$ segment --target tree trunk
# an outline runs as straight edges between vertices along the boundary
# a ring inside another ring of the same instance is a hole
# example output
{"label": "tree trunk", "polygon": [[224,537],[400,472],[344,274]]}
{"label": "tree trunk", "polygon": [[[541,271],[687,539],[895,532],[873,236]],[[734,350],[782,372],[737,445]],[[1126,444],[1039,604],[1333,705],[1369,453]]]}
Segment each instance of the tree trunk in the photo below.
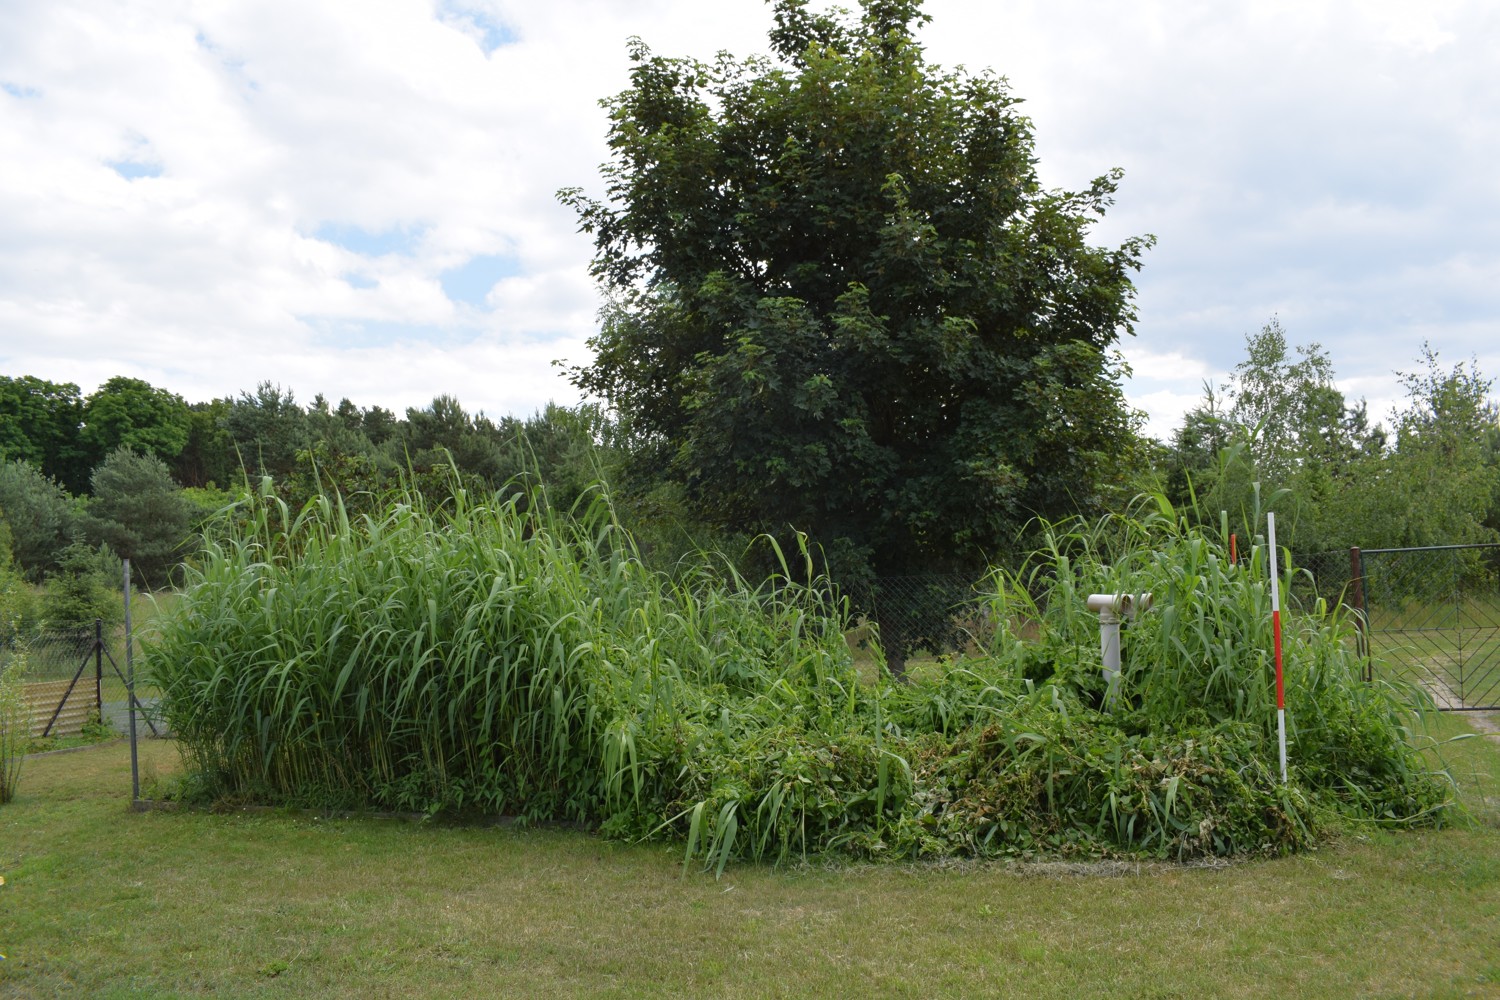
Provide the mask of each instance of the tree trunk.
{"label": "tree trunk", "polygon": [[903,625],[898,615],[877,606],[875,617],[878,631],[878,640],[889,671],[896,680],[904,682],[907,653],[907,642]]}

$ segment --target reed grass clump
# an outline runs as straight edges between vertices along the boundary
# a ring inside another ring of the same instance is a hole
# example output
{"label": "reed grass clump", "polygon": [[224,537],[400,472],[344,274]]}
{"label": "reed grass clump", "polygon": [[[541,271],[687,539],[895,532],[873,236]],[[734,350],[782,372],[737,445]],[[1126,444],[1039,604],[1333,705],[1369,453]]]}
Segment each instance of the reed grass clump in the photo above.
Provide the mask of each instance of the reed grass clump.
{"label": "reed grass clump", "polygon": [[[268,492],[246,500],[214,535],[145,659],[200,792],[208,798],[305,805],[494,814],[580,823],[620,838],[678,838],[687,854],[721,870],[732,858],[779,858],[831,850],[889,858],[1034,852],[1179,856],[1295,851],[1344,821],[1415,822],[1438,818],[1451,797],[1408,738],[1418,692],[1362,682],[1343,618],[1321,604],[1288,617],[1287,653],[1294,774],[1288,785],[1276,775],[1265,552],[1232,566],[1212,540],[1163,513],[1048,527],[1042,551],[1017,573],[993,576],[991,648],[910,681],[861,682],[844,639],[847,610],[800,552],[767,581],[752,585],[726,561],[706,558],[669,577],[643,566],[600,493],[569,516],[517,491],[477,499],[458,487],[440,506],[408,492],[353,518],[337,496],[321,496],[294,512]],[[1157,608],[1131,628],[1119,690],[1108,700],[1098,670],[1097,622],[1081,601],[1094,590],[1152,590]]]}
{"label": "reed grass clump", "polygon": [[434,508],[416,494],[402,494],[380,514],[351,518],[337,497],[323,496],[294,512],[269,492],[248,502],[193,566],[182,600],[147,653],[148,670],[162,690],[164,709],[204,786],[217,795],[283,802],[519,814],[533,818],[599,823],[659,793],[663,756],[710,739],[708,733],[742,733],[747,715],[774,715],[818,726],[841,708],[808,692],[857,687],[835,615],[817,607],[826,595],[774,580],[761,592],[706,566],[673,582],[644,568],[598,499],[575,519],[513,493],[476,503],[460,488],[449,503]]}

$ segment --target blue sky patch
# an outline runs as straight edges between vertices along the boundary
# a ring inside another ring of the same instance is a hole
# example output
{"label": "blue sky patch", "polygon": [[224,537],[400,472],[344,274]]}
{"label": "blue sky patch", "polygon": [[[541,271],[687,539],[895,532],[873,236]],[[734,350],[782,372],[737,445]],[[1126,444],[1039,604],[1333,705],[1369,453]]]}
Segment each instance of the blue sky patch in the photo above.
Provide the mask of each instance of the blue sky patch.
{"label": "blue sky patch", "polygon": [[457,29],[474,40],[487,55],[506,45],[519,41],[518,35],[508,26],[484,11],[477,10],[457,0],[444,0],[438,7],[439,18],[448,25]]}
{"label": "blue sky patch", "polygon": [[488,293],[501,279],[520,274],[521,270],[515,258],[509,255],[487,254],[473,257],[463,265],[443,272],[440,276],[440,282],[447,297],[454,302],[483,307]]}
{"label": "blue sky patch", "polygon": [[375,288],[379,284],[377,280],[364,275],[351,273],[344,275],[344,280],[353,288],[362,290]]}
{"label": "blue sky patch", "polygon": [[491,53],[502,46],[515,43],[520,39],[508,26],[489,18],[475,13],[470,20],[481,33],[481,46],[487,54]]}
{"label": "blue sky patch", "polygon": [[195,33],[195,43],[216,60],[249,91],[260,91],[260,86],[258,82],[248,77],[245,70],[245,61],[228,53],[225,48],[216,43],[201,31]]}
{"label": "blue sky patch", "polygon": [[425,231],[425,227],[409,228],[394,228],[377,232],[370,232],[359,227],[325,222],[313,233],[313,237],[365,256],[377,257],[391,254],[412,255]]}
{"label": "blue sky patch", "polygon": [[128,161],[110,161],[106,164],[124,179],[131,181],[139,179],[160,177],[164,170],[158,165],[126,160]]}
{"label": "blue sky patch", "polygon": [[30,99],[40,97],[40,91],[35,88],[24,86],[8,81],[0,82],[0,89],[11,96],[20,99]]}

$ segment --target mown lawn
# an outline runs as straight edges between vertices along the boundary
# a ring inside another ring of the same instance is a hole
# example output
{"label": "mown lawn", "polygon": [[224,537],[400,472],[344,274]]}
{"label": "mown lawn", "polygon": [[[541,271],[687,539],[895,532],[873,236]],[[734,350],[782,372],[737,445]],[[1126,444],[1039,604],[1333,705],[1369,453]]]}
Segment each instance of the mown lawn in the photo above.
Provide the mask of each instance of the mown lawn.
{"label": "mown lawn", "polygon": [[[1313,854],[1223,867],[1117,864],[1081,868],[1053,865],[731,867],[722,879],[683,871],[676,848],[616,844],[573,832],[441,826],[378,820],[320,820],[301,815],[128,812],[128,747],[123,743],[27,760],[18,799],[0,811],[0,997],[325,996],[396,997],[584,996],[1135,997],[1500,996],[1500,742],[1477,738],[1447,749],[1477,820],[1463,828],[1414,832],[1354,831]],[[175,768],[174,748],[157,742],[144,753],[147,774]],[[1438,735],[1461,731],[1463,720],[1444,717]]]}

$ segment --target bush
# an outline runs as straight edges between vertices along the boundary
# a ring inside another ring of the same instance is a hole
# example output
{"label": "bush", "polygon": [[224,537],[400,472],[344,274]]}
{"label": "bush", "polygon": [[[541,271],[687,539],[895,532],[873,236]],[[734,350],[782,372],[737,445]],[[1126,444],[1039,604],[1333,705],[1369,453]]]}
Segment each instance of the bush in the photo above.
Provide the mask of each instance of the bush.
{"label": "bush", "polygon": [[0,512],[0,655],[15,643],[18,637],[35,625],[37,611],[35,594],[32,587],[26,583],[11,558],[8,527],[3,520],[3,512]]}
{"label": "bush", "polygon": [[107,627],[123,621],[123,596],[116,586],[123,576],[120,559],[105,544],[96,549],[80,543],[74,543],[63,550],[59,560],[59,571],[44,583],[39,604],[39,618],[47,625],[60,628],[88,625],[101,618]]}

